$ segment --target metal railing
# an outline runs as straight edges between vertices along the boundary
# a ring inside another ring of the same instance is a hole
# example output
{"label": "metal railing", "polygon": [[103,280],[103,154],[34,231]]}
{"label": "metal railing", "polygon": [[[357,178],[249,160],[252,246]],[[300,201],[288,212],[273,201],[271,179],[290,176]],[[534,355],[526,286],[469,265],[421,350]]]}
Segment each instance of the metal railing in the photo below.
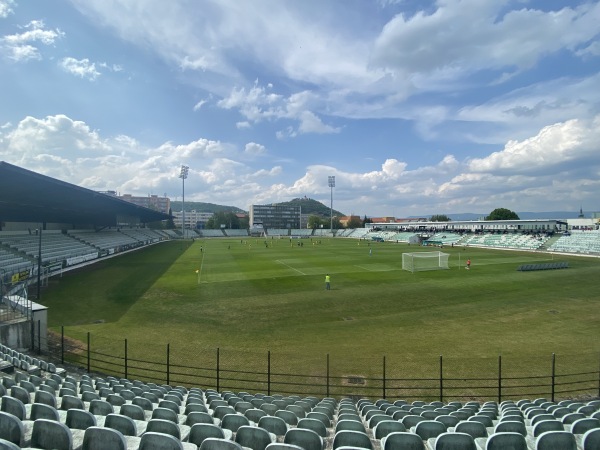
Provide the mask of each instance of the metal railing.
{"label": "metal railing", "polygon": [[[60,363],[73,365],[92,373],[161,384],[194,386],[225,391],[265,392],[269,395],[274,394],[290,395],[294,394],[333,397],[440,400],[466,399],[497,400],[546,397],[553,401],[566,398],[581,398],[600,397],[600,354],[596,352],[534,355],[526,358],[496,356],[476,358],[438,355],[434,356],[390,355],[375,357],[355,358],[351,361],[333,360],[333,354],[313,355],[309,359],[292,354],[241,351],[237,349],[203,348],[193,345],[175,349],[172,345],[157,346],[147,343],[131,343],[127,339],[119,340],[88,334],[79,341],[66,337],[63,328],[60,334],[51,335],[47,344],[49,358]],[[40,343],[37,350],[47,347]]]}

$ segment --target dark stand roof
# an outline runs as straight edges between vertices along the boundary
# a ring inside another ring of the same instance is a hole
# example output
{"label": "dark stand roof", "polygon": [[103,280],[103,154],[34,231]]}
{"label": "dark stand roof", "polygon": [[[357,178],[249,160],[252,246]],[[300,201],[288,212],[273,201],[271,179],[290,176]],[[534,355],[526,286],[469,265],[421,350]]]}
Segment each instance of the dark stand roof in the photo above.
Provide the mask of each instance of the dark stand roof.
{"label": "dark stand roof", "polygon": [[138,218],[141,223],[145,223],[169,219],[169,215],[156,211],[135,205],[126,201],[71,184],[0,161],[0,221],[11,222],[31,222],[66,223],[77,225],[116,226],[120,217]]}

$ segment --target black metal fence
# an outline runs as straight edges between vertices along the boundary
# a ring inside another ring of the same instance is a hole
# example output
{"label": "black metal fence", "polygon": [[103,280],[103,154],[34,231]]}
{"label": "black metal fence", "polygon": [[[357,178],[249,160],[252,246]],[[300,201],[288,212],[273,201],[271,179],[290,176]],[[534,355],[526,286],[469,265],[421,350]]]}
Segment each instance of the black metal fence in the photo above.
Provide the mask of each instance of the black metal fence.
{"label": "black metal fence", "polygon": [[390,355],[369,357],[357,357],[350,361],[336,359],[334,355],[326,354],[309,357],[292,354],[233,349],[205,348],[195,345],[175,348],[169,344],[157,346],[147,342],[131,342],[86,334],[84,339],[73,340],[65,336],[63,328],[60,334],[51,335],[46,345],[36,342],[33,349],[40,352],[43,347],[50,358],[60,363],[74,365],[88,372],[162,384],[195,386],[225,391],[261,392],[271,394],[335,397],[438,400],[445,401],[460,399],[497,400],[544,397],[554,401],[567,398],[589,398],[600,397],[600,352],[530,355],[527,359],[500,355],[491,357]]}

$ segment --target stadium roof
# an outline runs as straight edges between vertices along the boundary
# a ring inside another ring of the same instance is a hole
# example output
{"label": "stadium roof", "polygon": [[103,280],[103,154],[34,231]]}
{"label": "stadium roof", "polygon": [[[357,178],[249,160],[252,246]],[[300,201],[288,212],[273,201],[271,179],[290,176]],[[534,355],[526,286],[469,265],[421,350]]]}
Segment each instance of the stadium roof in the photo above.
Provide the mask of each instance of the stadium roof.
{"label": "stadium roof", "polygon": [[129,220],[134,219],[144,223],[169,219],[169,215],[156,211],[135,205],[120,199],[71,184],[0,161],[0,221],[9,222],[31,222],[66,223],[78,225],[115,226],[125,219]]}

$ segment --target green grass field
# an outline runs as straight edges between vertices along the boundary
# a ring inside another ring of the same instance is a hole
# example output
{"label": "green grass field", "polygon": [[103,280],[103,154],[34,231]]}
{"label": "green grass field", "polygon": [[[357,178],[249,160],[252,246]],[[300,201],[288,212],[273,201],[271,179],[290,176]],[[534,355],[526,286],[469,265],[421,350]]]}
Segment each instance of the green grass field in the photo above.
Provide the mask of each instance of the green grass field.
{"label": "green grass field", "polygon": [[[579,359],[593,358],[591,367],[597,371],[600,346],[600,297],[596,283],[600,276],[600,260],[596,258],[554,256],[554,261],[569,261],[570,269],[527,272],[515,271],[520,264],[552,262],[551,254],[454,247],[442,249],[450,255],[450,269],[413,273],[401,270],[403,252],[434,250],[401,244],[360,242],[350,239],[304,239],[302,248],[286,239],[263,240],[251,238],[242,243],[237,239],[164,243],[104,261],[51,280],[49,288],[43,292],[43,303],[49,307],[49,325],[58,331],[64,325],[66,335],[83,340],[87,332],[110,350],[111,344],[120,349],[123,338],[145,349],[163,349],[167,343],[183,353],[200,356],[218,347],[242,358],[271,351],[275,355],[282,355],[289,370],[309,371],[329,354],[342,373],[377,374],[383,355],[419,374],[422,360],[436,361],[440,354],[461,366],[501,355],[519,361],[549,361],[550,355],[579,355]],[[332,291],[325,291],[324,274],[331,274]],[[471,271],[463,269],[467,258],[472,259]]]}

